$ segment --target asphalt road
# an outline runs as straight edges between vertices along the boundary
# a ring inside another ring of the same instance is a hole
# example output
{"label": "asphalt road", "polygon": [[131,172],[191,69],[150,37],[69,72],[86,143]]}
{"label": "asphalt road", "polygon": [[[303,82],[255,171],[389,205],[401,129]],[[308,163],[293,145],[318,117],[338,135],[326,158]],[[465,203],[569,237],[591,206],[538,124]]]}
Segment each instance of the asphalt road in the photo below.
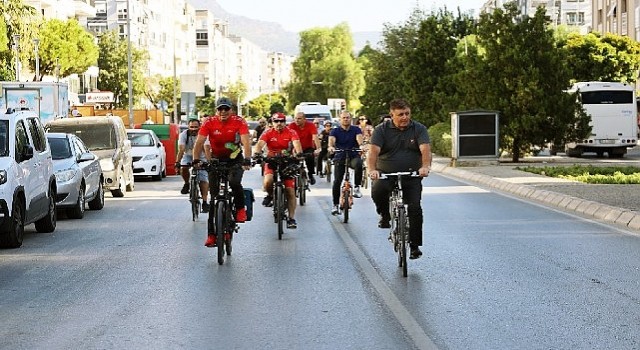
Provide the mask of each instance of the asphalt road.
{"label": "asphalt road", "polygon": [[[357,201],[349,225],[330,215],[330,184],[320,181],[309,195],[309,205],[298,209],[298,230],[289,230],[280,242],[269,209],[259,206],[263,194],[257,189],[254,221],[244,224],[234,240],[234,253],[222,267],[216,263],[215,250],[204,247],[205,221],[191,222],[187,197],[179,194],[180,180],[173,176],[161,182],[142,181],[122,199],[109,198],[103,211],[88,211],[83,220],[60,220],[54,234],[39,234],[29,226],[22,249],[0,251],[0,349],[224,348],[235,349],[457,349],[640,348],[640,238],[628,232],[555,211],[434,174],[424,182],[425,242],[423,259],[409,262],[409,277],[402,278],[385,231],[376,228],[377,220],[369,195]],[[246,175],[245,184],[259,189],[259,171],[254,169]]]}

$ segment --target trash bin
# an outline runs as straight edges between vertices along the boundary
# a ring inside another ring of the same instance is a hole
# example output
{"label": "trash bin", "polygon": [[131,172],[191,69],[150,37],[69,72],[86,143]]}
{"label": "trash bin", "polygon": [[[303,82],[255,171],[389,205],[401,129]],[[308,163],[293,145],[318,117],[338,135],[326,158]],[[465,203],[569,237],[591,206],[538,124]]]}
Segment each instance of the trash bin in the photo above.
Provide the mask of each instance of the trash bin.
{"label": "trash bin", "polygon": [[167,175],[177,175],[174,166],[177,160],[176,159],[178,147],[177,146],[179,135],[179,125],[174,123],[169,124],[139,124],[135,125],[135,128],[139,128],[153,130],[164,145],[166,152],[166,157],[167,167],[166,171]]}

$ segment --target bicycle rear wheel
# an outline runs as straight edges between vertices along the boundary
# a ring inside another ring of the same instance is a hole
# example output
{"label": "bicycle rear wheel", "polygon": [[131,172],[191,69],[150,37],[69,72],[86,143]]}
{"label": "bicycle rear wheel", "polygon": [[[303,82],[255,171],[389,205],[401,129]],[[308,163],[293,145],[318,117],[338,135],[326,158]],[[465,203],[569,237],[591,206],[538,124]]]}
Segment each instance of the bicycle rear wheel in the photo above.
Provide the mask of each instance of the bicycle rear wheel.
{"label": "bicycle rear wheel", "polygon": [[190,190],[190,195],[189,199],[191,203],[192,215],[192,221],[196,221],[198,218],[200,210],[200,202],[199,198],[198,191],[197,181],[191,181]]}
{"label": "bicycle rear wheel", "polygon": [[307,180],[308,182],[306,175],[302,175],[299,182],[298,187],[299,205],[304,206],[306,202],[306,196]]}
{"label": "bicycle rear wheel", "polygon": [[217,259],[219,264],[221,265],[224,263],[225,255],[225,240],[226,218],[226,213],[227,207],[226,202],[220,201],[216,203],[215,214],[215,224],[217,248]]}
{"label": "bicycle rear wheel", "polygon": [[278,239],[281,240],[284,232],[284,196],[283,189],[279,184],[275,189],[275,204],[274,204],[276,212],[276,218],[278,235]]}
{"label": "bicycle rear wheel", "polygon": [[325,160],[325,173],[327,182],[331,182],[332,168],[331,163],[328,159],[326,162]]}
{"label": "bicycle rear wheel", "polygon": [[406,214],[404,208],[398,208],[398,221],[396,229],[397,231],[399,241],[400,239],[399,259],[399,265],[402,269],[403,277],[407,277],[408,273],[407,266],[407,244],[406,219]]}

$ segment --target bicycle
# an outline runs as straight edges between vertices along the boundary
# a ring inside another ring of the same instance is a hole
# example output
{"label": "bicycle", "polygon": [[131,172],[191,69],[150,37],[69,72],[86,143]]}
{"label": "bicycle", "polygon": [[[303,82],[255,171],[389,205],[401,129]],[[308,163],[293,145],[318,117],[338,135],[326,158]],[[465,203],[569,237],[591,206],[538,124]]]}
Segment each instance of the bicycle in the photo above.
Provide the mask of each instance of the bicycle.
{"label": "bicycle", "polygon": [[299,165],[291,157],[283,155],[277,155],[265,158],[264,160],[273,171],[273,209],[274,221],[277,225],[278,240],[281,240],[284,232],[284,226],[287,220],[287,210],[288,206],[285,186],[282,178],[287,177],[294,177],[298,169]]}
{"label": "bicycle", "polygon": [[345,172],[344,177],[341,188],[339,200],[339,206],[342,211],[343,215],[343,222],[348,224],[349,216],[349,212],[353,205],[353,187],[350,180],[350,169],[349,165],[351,160],[350,155],[352,151],[360,152],[360,149],[336,149],[335,152],[345,152],[345,157],[344,161],[345,165]]}
{"label": "bicycle", "polygon": [[235,220],[233,198],[229,184],[229,173],[242,165],[237,162],[224,162],[217,159],[212,159],[209,163],[204,162],[201,167],[207,170],[210,179],[211,207],[208,222],[209,233],[214,232],[216,236],[217,254],[218,264],[222,265],[225,259],[225,255],[231,255],[233,234],[239,230],[239,227]]}
{"label": "bicycle", "polygon": [[190,185],[189,200],[191,204],[192,216],[192,221],[197,221],[201,208],[201,200],[198,177],[198,172],[201,170],[196,169],[189,163],[190,169]]}
{"label": "bicycle", "polygon": [[380,179],[395,178],[394,185],[389,201],[389,205],[391,218],[391,226],[389,239],[393,246],[394,250],[398,255],[398,266],[402,268],[403,277],[407,277],[408,273],[407,260],[407,252],[409,244],[409,222],[407,216],[407,204],[403,203],[402,190],[402,178],[406,176],[418,177],[417,173],[413,172],[396,172],[391,173],[380,174]]}
{"label": "bicycle", "polygon": [[328,156],[327,157],[324,161],[325,163],[324,169],[324,173],[326,177],[327,182],[331,183],[332,168],[333,164],[333,160]]}
{"label": "bicycle", "polygon": [[310,155],[305,153],[304,156],[299,158],[299,170],[295,178],[296,197],[298,197],[300,206],[304,206],[306,202],[306,192],[310,190],[309,185],[308,174],[306,170],[306,166],[305,157]]}

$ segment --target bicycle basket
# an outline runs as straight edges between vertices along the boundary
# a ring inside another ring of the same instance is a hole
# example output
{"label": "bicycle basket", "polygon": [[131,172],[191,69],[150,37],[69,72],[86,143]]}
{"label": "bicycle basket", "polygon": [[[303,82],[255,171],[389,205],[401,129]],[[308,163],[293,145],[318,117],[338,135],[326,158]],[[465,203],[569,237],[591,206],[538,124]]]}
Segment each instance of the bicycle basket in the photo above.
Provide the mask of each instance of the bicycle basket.
{"label": "bicycle basket", "polygon": [[300,165],[298,164],[293,163],[285,166],[281,171],[281,175],[286,178],[291,178],[295,177],[298,173],[300,169]]}

